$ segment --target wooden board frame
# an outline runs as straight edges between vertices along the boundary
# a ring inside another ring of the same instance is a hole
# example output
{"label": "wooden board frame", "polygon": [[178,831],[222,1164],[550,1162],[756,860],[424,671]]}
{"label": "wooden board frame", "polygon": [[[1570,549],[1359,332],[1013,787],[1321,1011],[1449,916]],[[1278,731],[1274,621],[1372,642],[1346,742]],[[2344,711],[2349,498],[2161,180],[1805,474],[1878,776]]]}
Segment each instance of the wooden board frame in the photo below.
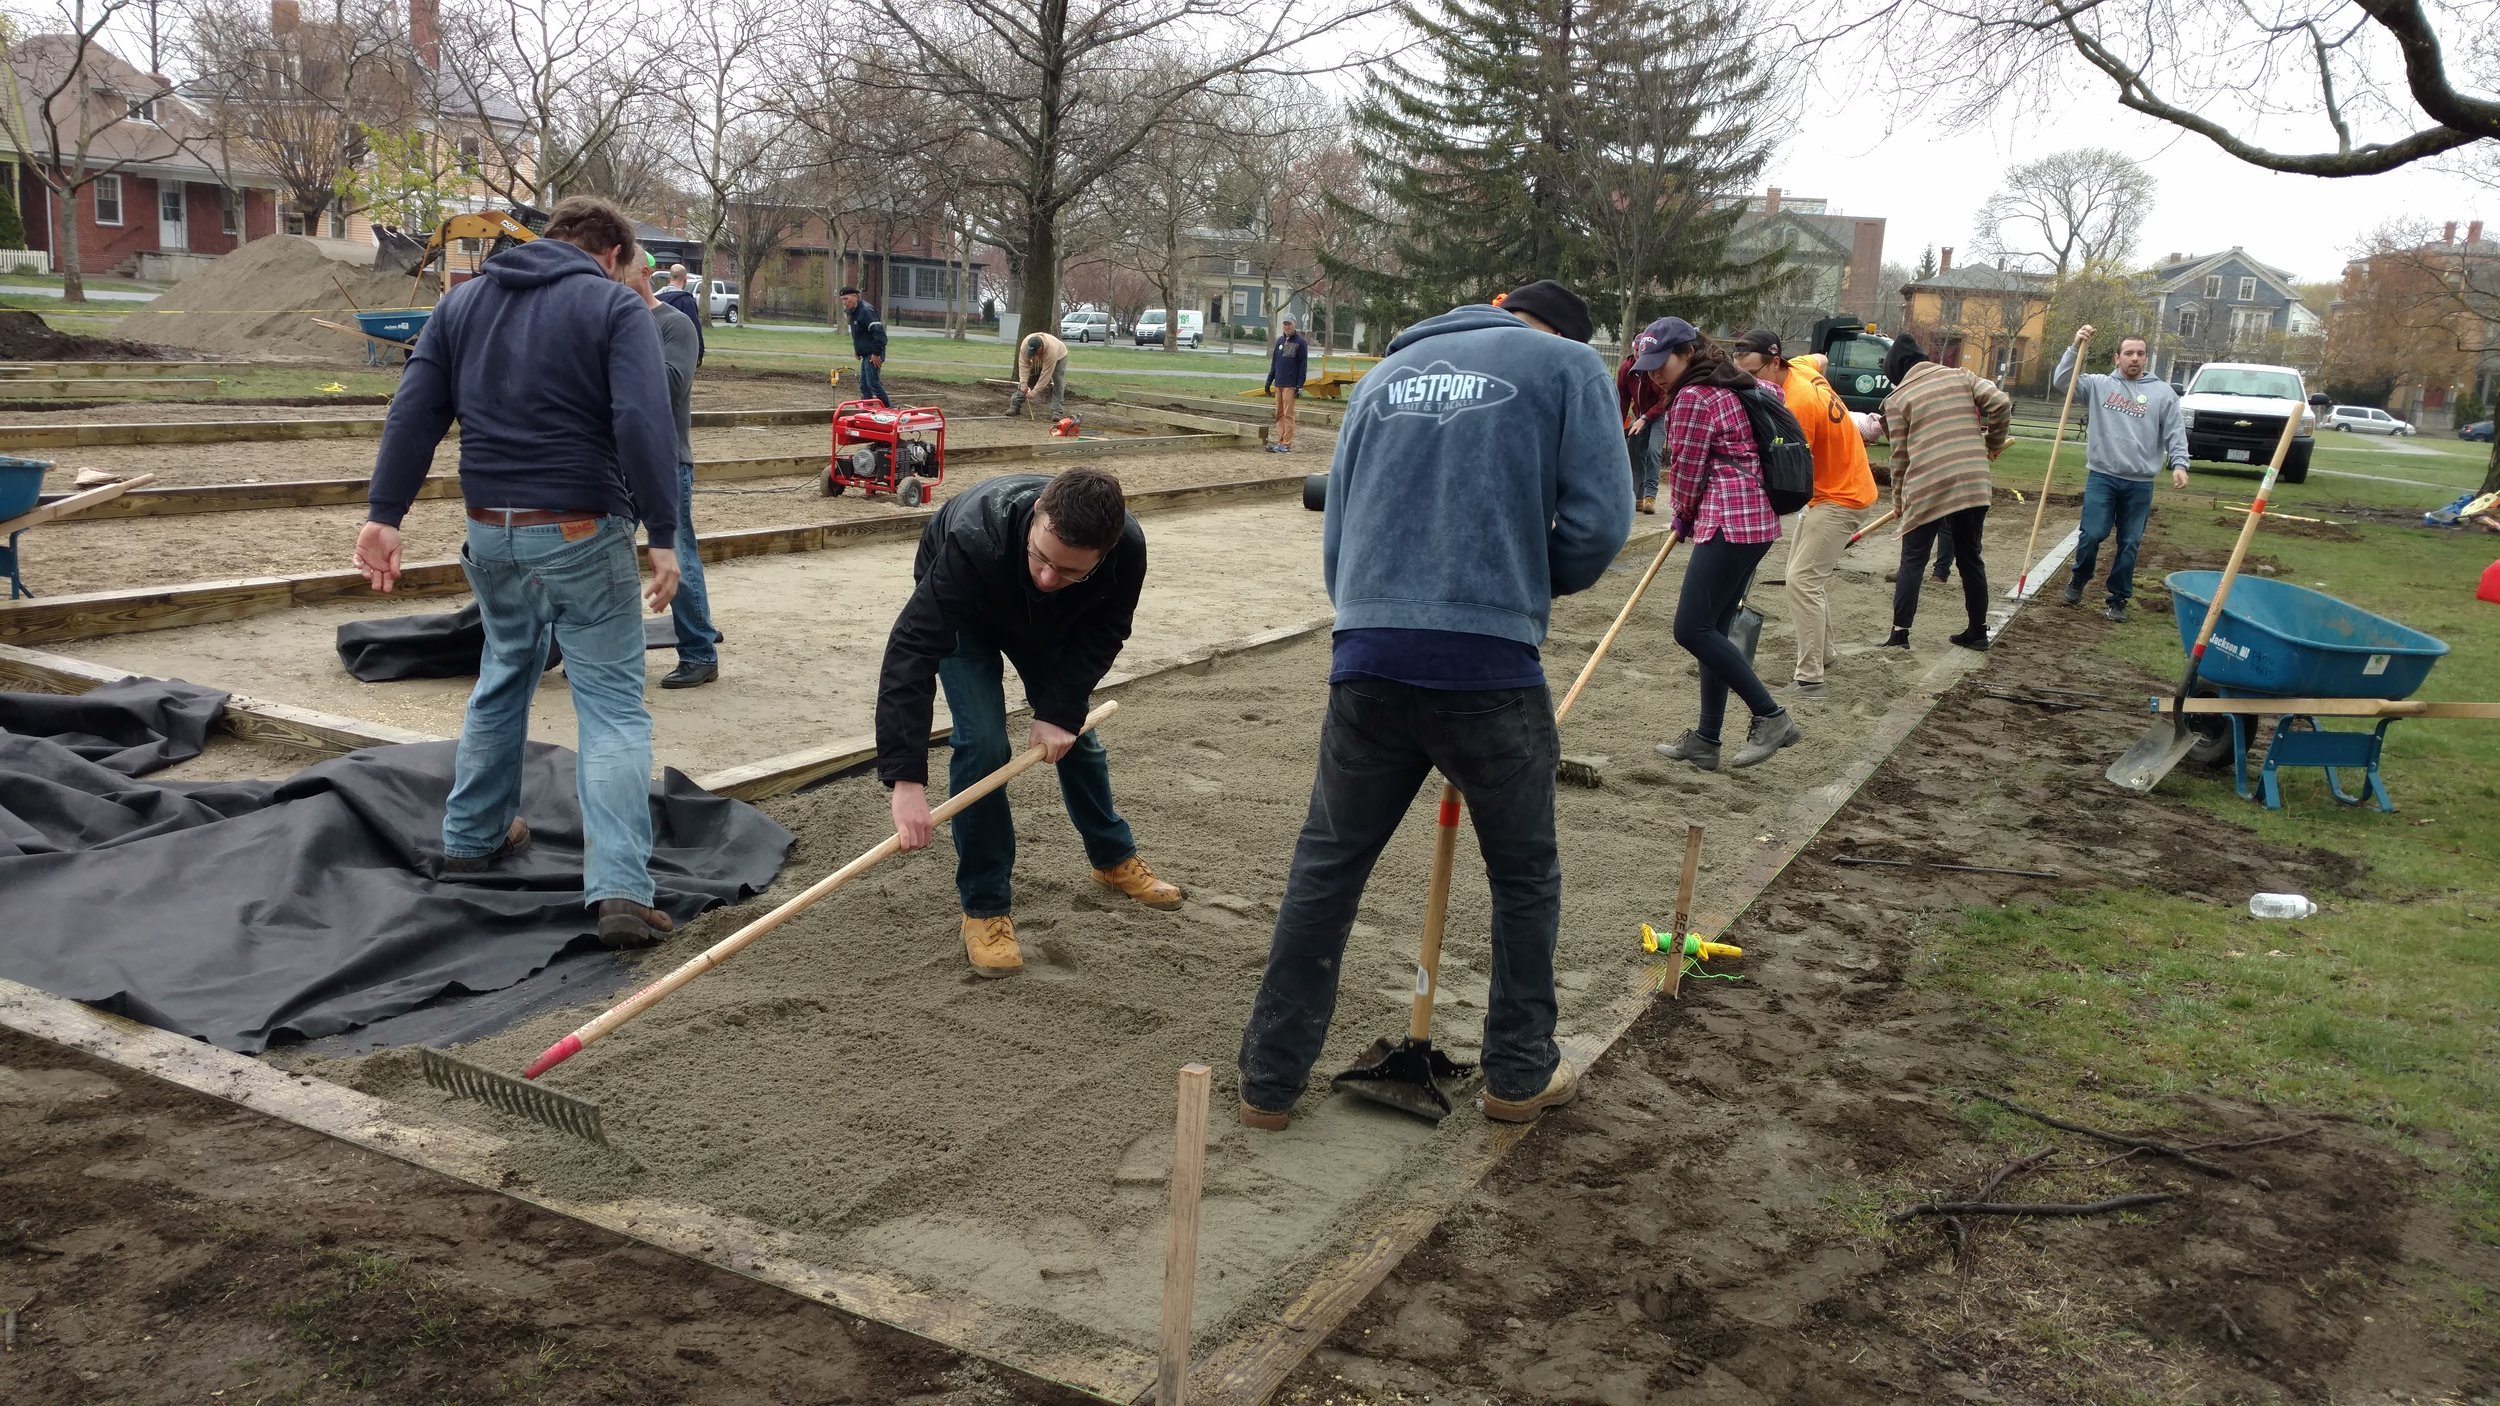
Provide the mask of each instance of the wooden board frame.
{"label": "wooden board frame", "polygon": [[[360,573],[348,570],[284,577],[251,577],[139,589],[71,594],[0,603],[0,643],[36,645],[242,619],[293,607],[371,595]],[[917,536],[936,509],[905,510],[898,506],[892,515],[839,522],[739,530],[702,536],[701,552],[707,563],[749,556],[815,551],[838,545]],[[1141,516],[1223,500],[1279,497],[1300,492],[1299,475],[1140,491],[1129,498],[1131,510]],[[407,564],[394,594],[408,598],[460,593],[468,586],[456,559]]]}
{"label": "wooden board frame", "polygon": [[[124,423],[120,422],[0,426],[0,450],[77,448],[122,445],[237,443],[342,438],[379,438],[386,420],[379,416],[333,416],[280,420],[213,420]],[[760,410],[697,410],[692,413],[693,428],[829,424],[832,410],[829,406]],[[10,382],[0,381],[0,398],[6,398]]]}

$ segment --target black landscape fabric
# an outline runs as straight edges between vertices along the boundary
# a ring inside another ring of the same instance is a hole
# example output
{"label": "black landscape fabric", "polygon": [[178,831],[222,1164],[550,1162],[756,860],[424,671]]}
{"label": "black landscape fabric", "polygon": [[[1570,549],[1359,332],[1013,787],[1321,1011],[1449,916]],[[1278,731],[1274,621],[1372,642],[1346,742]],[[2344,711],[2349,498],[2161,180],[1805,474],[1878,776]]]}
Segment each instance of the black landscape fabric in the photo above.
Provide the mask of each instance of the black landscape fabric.
{"label": "black landscape fabric", "polygon": [[[526,754],[522,804],[534,836],[529,850],[481,875],[441,879],[440,828],[456,745],[449,741],[372,749],[318,763],[284,781],[146,782],[138,776],[197,753],[224,695],[178,682],[127,679],[77,698],[0,694],[0,976],[247,1054],[277,1041],[334,1034],[450,994],[492,990],[520,981],[574,943],[595,941],[581,885],[582,841],[571,750],[533,743]],[[671,769],[651,794],[657,904],[681,925],[705,910],[749,897],[773,880],[793,837],[752,806],[708,794]]]}
{"label": "black landscape fabric", "polygon": [[[377,683],[411,679],[476,677],[485,640],[480,610],[474,602],[453,613],[349,621],[336,628],[336,648],[345,669],[359,681]],[[675,648],[676,638],[670,616],[647,617],[644,623],[646,650]],[[562,662],[561,650],[551,642],[547,667],[552,669]]]}

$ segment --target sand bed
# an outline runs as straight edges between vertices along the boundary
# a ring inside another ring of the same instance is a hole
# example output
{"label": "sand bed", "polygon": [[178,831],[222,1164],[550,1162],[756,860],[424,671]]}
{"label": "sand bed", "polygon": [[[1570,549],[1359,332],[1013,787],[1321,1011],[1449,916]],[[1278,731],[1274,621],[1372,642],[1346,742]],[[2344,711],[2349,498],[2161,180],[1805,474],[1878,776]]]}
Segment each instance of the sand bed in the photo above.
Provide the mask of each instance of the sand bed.
{"label": "sand bed", "polygon": [[[29,581],[47,595],[171,585],[203,580],[258,575],[291,575],[347,569],[364,507],[346,506],[64,522],[30,534],[21,545]],[[695,513],[699,533],[888,517],[906,512],[890,495],[867,499],[855,493],[827,498],[813,477],[698,482]],[[1098,461],[1133,491],[1281,476],[1278,459],[1254,450],[1221,449],[1110,456]],[[403,521],[404,558],[412,562],[453,557],[466,527],[462,504],[448,499],[417,502]],[[1052,459],[963,464],[950,472],[938,493],[941,500],[996,475],[1055,472],[1080,460]],[[404,609],[448,609],[420,603]]]}
{"label": "sand bed", "polygon": [[[893,618],[910,592],[914,540],[715,564],[707,573],[715,619],[730,641],[722,650],[723,681],[696,691],[660,691],[655,681],[677,662],[673,650],[654,651],[647,659],[659,760],[694,775],[870,731],[876,675]],[[81,641],[63,651],[141,673],[169,676],[444,736],[456,733],[470,686],[468,680],[422,680],[367,686],[344,673],[335,653],[335,628],[346,620],[456,609],[465,596],[411,602],[376,600],[284,611],[236,622]],[[1151,578],[1127,658],[1146,661],[1309,618],[1327,609],[1319,577],[1319,516],[1279,499],[1148,516]],[[576,729],[563,675],[552,671],[540,690],[532,736],[571,745]],[[342,564],[353,526],[341,526],[334,540]]]}
{"label": "sand bed", "polygon": [[264,742],[248,741],[222,734],[212,734],[200,756],[147,775],[148,782],[216,782],[253,779],[276,780],[287,778],[323,759],[319,756],[302,750]]}
{"label": "sand bed", "polygon": [[[604,1104],[618,1150],[604,1153],[435,1098],[396,1054],[328,1072],[391,1095],[421,1117],[457,1117],[508,1135],[511,1175],[547,1195],[634,1202],[646,1216],[676,1204],[714,1208],[786,1231],[800,1256],[965,1302],[959,1339],[981,1350],[1070,1370],[1087,1359],[1136,1365],[1155,1339],[1172,1071],[1193,1058],[1218,1070],[1199,1291],[1201,1342],[1226,1337],[1274,1312],[1377,1217],[1410,1203],[1446,1203],[1457,1144],[1478,1124],[1470,1110],[1437,1129],[1363,1105],[1309,1097],[1291,1134],[1252,1137],[1230,1120],[1233,1055],[1307,797],[1328,657],[1324,637],[1133,686],[1107,736],[1121,800],[1150,860],[1193,893],[1179,913],[1151,913],[1096,889],[1046,773],[1018,782],[1019,918],[1029,970],[1011,982],[977,982],[963,966],[946,850],[881,868],[564,1069],[555,1082]],[[1607,757],[1605,790],[1562,792],[1566,893],[1559,959],[1564,1035],[1588,1045],[1639,970],[1638,924],[1667,918],[1685,821],[1709,825],[1702,914],[1734,912],[1736,878],[1785,823],[1789,804],[1855,759],[1868,730],[1946,650],[1935,627],[1907,659],[1871,650],[1889,611],[1882,553],[1855,565],[1835,589],[1843,654],[1827,697],[1797,705],[1806,740],[1757,771],[1708,775],[1660,762],[1648,748],[1690,723],[1692,666],[1667,637],[1675,573],[1646,604],[1565,735],[1568,751]],[[1428,787],[1375,873],[1354,938],[1322,1079],[1376,1035],[1402,1030],[1430,834]],[[782,883],[767,897],[699,923],[649,959],[662,971],[875,842],[886,828],[883,793],[861,778],[768,805],[801,838]],[[1444,969],[1444,1042],[1471,1053],[1484,1002],[1487,893],[1480,869],[1463,844]],[[1598,590],[1561,608],[1548,658],[1559,685],[1587,653],[1646,560],[1633,552]],[[580,1020],[567,1013],[480,1043],[471,1055],[516,1068]],[[2008,515],[1991,535],[1992,566],[2010,576],[2026,524]],[[1774,592],[1763,657],[1782,661],[1791,642]]]}

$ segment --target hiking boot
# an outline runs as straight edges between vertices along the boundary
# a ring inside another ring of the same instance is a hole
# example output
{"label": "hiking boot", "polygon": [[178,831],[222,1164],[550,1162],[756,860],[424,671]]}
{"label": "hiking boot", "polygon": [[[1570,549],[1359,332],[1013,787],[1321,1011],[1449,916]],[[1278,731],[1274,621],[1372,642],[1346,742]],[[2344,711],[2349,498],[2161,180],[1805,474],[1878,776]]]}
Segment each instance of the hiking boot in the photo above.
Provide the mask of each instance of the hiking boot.
{"label": "hiking boot", "polygon": [[1818,680],[1793,679],[1788,688],[1797,698],[1810,699],[1823,696],[1828,689],[1824,680]]}
{"label": "hiking boot", "polygon": [[658,945],[673,929],[673,922],[664,911],[626,899],[601,900],[594,908],[600,944],[611,950],[623,950]]}
{"label": "hiking boot", "polygon": [[1240,1105],[1240,1121],[1243,1126],[1256,1130],[1270,1132],[1280,1132],[1287,1129],[1290,1119],[1290,1111],[1271,1111],[1257,1108],[1245,1100]]}
{"label": "hiking boot", "polygon": [[1580,1072],[1565,1058],[1558,1061],[1556,1068],[1543,1090],[1524,1099],[1512,1100],[1497,1097],[1488,1090],[1481,1099],[1482,1109],[1489,1119],[1509,1123],[1532,1123],[1546,1110],[1567,1105],[1575,1099],[1579,1088]]}
{"label": "hiking boot", "polygon": [[1904,627],[1894,627],[1887,639],[1878,647],[1884,649],[1896,649],[1906,651],[1910,649],[1910,630]]}
{"label": "hiking boot", "polygon": [[480,856],[446,856],[442,867],[445,874],[466,874],[483,872],[504,858],[524,852],[530,844],[531,834],[524,818],[516,817],[511,824],[503,841],[495,850]]}
{"label": "hiking boot", "polygon": [[2084,583],[2078,578],[2070,578],[2061,594],[2062,603],[2069,607],[2076,607],[2081,604],[2084,593]]}
{"label": "hiking boot", "polygon": [[1133,855],[1109,870],[1094,870],[1091,875],[1097,883],[1123,893],[1148,907],[1163,910],[1178,909],[1185,895],[1180,887],[1157,877],[1139,856]]}
{"label": "hiking boot", "polygon": [[1737,768],[1749,767],[1766,760],[1776,752],[1800,740],[1801,733],[1792,715],[1783,710],[1773,715],[1753,717],[1745,744],[1728,763]]}
{"label": "hiking boot", "polygon": [[1636,500],[1636,511],[1642,514],[1655,514],[1656,510],[1654,497],[1643,497]]}
{"label": "hiking boot", "polygon": [[2104,619],[2112,623],[2124,623],[2127,617],[2127,609],[2126,602],[2119,600],[2111,600],[2106,606],[2103,613]]}
{"label": "hiking boot", "polygon": [[1949,643],[1970,650],[1984,652],[1990,647],[1991,641],[1984,625],[1972,627],[1961,633],[1949,637]]}
{"label": "hiking boot", "polygon": [[1023,966],[1011,915],[980,918],[967,915],[962,918],[962,932],[969,961],[975,973],[983,977],[1004,977],[1021,971]]}
{"label": "hiking boot", "polygon": [[1695,730],[1687,730],[1673,743],[1657,744],[1654,751],[1668,759],[1688,762],[1703,771],[1717,771],[1720,760],[1720,744],[1703,738]]}
{"label": "hiking boot", "polygon": [[717,663],[701,663],[681,662],[662,678],[659,686],[664,689],[680,689],[697,687],[718,680],[719,671]]}

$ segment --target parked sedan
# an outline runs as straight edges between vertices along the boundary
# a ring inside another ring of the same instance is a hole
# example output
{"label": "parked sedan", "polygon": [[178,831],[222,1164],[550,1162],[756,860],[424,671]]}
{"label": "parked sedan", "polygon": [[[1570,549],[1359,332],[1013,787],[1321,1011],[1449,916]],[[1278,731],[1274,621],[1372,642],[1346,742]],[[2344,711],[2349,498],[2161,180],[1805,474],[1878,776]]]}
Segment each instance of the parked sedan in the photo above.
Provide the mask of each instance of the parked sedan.
{"label": "parked sedan", "polygon": [[2458,431],[2458,437],[2462,440],[2489,443],[2495,438],[2495,422],[2489,418],[2466,426]]}
{"label": "parked sedan", "polygon": [[2410,436],[2416,433],[2415,427],[2410,423],[2392,416],[2384,410],[2372,407],[2336,405],[2325,418],[2324,427],[2340,431],[2400,436]]}

